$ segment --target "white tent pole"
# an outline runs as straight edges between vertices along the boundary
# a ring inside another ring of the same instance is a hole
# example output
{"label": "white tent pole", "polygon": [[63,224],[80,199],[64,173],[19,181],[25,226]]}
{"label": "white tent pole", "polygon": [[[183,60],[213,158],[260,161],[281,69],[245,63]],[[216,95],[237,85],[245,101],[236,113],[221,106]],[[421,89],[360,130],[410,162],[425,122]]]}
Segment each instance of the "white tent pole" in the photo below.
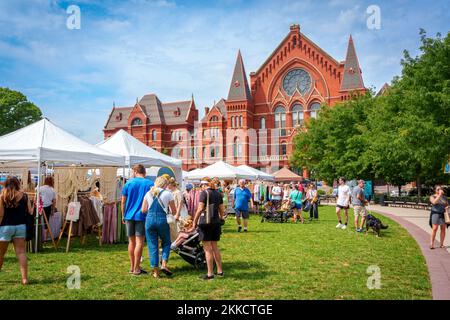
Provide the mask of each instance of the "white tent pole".
{"label": "white tent pole", "polygon": [[35,230],[35,252],[36,254],[38,250],[38,246],[39,220],[39,210],[40,200],[39,202],[40,190],[39,190],[41,179],[41,163],[40,158],[39,156],[38,163],[38,175],[36,193],[35,205],[36,205]]}

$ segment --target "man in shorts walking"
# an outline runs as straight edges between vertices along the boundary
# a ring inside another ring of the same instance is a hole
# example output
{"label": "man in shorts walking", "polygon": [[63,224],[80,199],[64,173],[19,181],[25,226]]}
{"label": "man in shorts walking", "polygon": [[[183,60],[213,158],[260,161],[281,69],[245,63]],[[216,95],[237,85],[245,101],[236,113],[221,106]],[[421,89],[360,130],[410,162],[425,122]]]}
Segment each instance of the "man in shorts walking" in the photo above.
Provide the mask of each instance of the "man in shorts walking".
{"label": "man in shorts walking", "polygon": [[128,181],[123,188],[121,202],[124,213],[122,223],[126,224],[127,234],[129,241],[128,250],[131,266],[129,274],[139,275],[147,273],[146,271],[142,270],[140,266],[145,237],[145,225],[146,213],[142,213],[142,205],[144,197],[153,185],[153,182],[145,178],[146,176],[146,169],[141,165],[135,165],[133,168],[133,172],[134,178]]}
{"label": "man in shorts walking", "polygon": [[[356,232],[363,232],[363,228],[365,223],[367,214],[366,205],[369,202],[365,198],[364,186],[365,184],[364,180],[359,180],[357,186],[353,190],[352,203],[354,211],[354,220]],[[361,217],[361,224],[359,224],[359,217]]]}
{"label": "man in shorts walking", "polygon": [[248,228],[249,211],[248,204],[249,200],[251,202],[251,206],[253,209],[254,205],[252,196],[250,190],[245,186],[246,182],[244,179],[239,180],[239,184],[234,191],[234,208],[236,215],[236,219],[238,226],[238,232],[241,232],[242,228],[241,223],[241,218],[242,216],[244,227],[244,232],[247,232]]}
{"label": "man in shorts walking", "polygon": [[[338,219],[339,222],[336,228],[345,230],[347,228],[348,222],[348,212],[350,204],[351,191],[349,186],[347,184],[346,186],[346,181],[344,177],[339,178],[338,196],[337,201],[336,212]],[[344,210],[346,219],[345,224],[342,223],[341,214],[341,210]]]}

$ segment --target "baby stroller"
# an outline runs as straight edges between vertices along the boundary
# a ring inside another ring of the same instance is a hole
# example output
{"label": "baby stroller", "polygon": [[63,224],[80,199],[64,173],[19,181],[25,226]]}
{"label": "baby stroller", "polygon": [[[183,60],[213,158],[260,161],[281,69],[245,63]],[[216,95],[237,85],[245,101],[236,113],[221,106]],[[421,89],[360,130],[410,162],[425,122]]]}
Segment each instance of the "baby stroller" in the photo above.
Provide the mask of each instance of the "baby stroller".
{"label": "baby stroller", "polygon": [[196,232],[175,249],[173,251],[180,255],[184,260],[192,265],[199,270],[205,268],[206,264],[205,253],[200,241],[199,240],[199,234],[200,233]]}
{"label": "baby stroller", "polygon": [[287,221],[286,213],[285,212],[280,210],[280,203],[279,203],[275,201],[269,201],[266,205],[266,209],[262,215],[261,222],[262,223],[266,221],[267,222],[277,222],[282,223]]}

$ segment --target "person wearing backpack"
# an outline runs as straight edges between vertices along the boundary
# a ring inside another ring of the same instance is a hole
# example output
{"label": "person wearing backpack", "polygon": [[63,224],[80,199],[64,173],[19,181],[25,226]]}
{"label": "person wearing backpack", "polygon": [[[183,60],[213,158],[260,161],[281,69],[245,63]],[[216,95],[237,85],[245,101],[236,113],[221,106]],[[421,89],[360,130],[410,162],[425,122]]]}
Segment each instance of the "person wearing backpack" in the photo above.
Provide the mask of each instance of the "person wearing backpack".
{"label": "person wearing backpack", "polygon": [[204,280],[210,280],[214,279],[214,261],[217,268],[217,275],[223,277],[221,253],[216,243],[220,240],[221,232],[221,227],[225,210],[223,203],[223,199],[220,193],[215,189],[215,185],[210,178],[206,177],[201,180],[202,191],[200,195],[198,208],[193,221],[193,227],[188,231],[191,232],[198,226],[199,235],[199,239],[202,243],[204,248],[207,265],[207,274],[199,277]]}
{"label": "person wearing backpack", "polygon": [[[142,213],[146,214],[145,227],[145,231],[147,242],[151,269],[153,270],[152,275],[155,279],[160,277],[160,271],[170,277],[173,273],[168,269],[167,264],[169,259],[171,242],[170,231],[170,227],[167,219],[174,218],[172,214],[177,212],[176,205],[172,193],[166,189],[168,185],[169,181],[162,177],[158,177],[153,188],[145,195],[142,205]],[[161,269],[159,269],[159,262],[158,239],[161,239],[162,255],[162,260]]]}
{"label": "person wearing backpack", "polygon": [[27,215],[32,215],[32,208],[27,194],[20,190],[20,181],[15,177],[9,177],[6,181],[0,196],[0,271],[3,265],[4,257],[7,251],[9,243],[12,241],[17,259],[18,259],[22,278],[22,285],[28,285],[28,275],[26,249],[27,223]]}

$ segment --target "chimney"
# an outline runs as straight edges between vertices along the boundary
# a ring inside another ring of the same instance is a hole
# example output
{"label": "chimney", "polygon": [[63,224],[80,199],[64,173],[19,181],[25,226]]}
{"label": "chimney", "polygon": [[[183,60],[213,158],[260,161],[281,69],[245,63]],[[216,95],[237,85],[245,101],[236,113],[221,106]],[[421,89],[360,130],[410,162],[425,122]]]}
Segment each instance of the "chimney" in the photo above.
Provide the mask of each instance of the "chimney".
{"label": "chimney", "polygon": [[209,107],[205,107],[205,116],[207,116],[208,115],[210,110]]}

